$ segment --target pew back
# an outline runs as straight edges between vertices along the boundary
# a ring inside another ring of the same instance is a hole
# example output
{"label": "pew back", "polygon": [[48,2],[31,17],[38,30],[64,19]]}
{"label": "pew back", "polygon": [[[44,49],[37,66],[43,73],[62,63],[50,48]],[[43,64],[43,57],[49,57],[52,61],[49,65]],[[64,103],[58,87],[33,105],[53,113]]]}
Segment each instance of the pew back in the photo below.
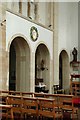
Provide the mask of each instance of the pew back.
{"label": "pew back", "polygon": [[55,99],[43,98],[38,98],[39,104],[40,109],[39,109],[38,113],[40,117],[44,116],[45,117],[49,117],[54,119],[57,118],[62,118],[62,113],[56,113],[55,108]]}

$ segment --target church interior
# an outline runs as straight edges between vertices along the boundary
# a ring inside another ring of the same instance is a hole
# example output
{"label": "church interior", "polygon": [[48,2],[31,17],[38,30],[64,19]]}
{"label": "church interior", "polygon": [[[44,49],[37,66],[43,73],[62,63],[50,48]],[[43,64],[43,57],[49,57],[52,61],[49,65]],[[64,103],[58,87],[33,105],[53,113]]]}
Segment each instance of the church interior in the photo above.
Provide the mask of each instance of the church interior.
{"label": "church interior", "polygon": [[68,2],[63,0],[63,2],[59,2],[55,0],[52,1],[48,0],[43,1],[39,0],[8,0],[0,2],[0,119],[3,120],[19,120],[17,119],[24,120],[80,120],[80,39],[79,41],[80,36],[79,32],[80,26],[80,2]]}

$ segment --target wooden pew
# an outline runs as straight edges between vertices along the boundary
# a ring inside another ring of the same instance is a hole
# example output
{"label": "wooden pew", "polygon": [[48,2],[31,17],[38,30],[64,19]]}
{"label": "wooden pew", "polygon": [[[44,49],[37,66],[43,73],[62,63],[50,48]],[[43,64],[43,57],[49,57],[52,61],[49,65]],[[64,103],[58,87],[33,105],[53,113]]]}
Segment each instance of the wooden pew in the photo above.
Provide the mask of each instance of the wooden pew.
{"label": "wooden pew", "polygon": [[0,95],[0,104],[6,104],[7,95]]}
{"label": "wooden pew", "polygon": [[32,92],[22,92],[21,95],[25,97],[34,97],[34,93]]}
{"label": "wooden pew", "polygon": [[60,111],[59,110],[59,98],[58,94],[45,94],[45,98],[55,99],[55,106],[56,110]]}
{"label": "wooden pew", "polygon": [[55,99],[43,98],[38,98],[39,105],[38,116],[39,114],[40,118],[45,117],[53,118],[55,120],[57,118],[58,118],[62,119],[63,117],[61,112],[59,113],[55,111]]}
{"label": "wooden pew", "polygon": [[22,96],[20,96],[8,95],[7,98],[7,104],[12,105],[13,115],[14,113],[14,118],[15,118],[19,117],[17,118],[22,119],[22,110],[21,112],[22,104]]}
{"label": "wooden pew", "polygon": [[12,106],[10,105],[4,105],[0,104],[0,118],[5,119],[11,118],[9,119],[13,120],[14,119],[13,114]]}
{"label": "wooden pew", "polygon": [[20,96],[22,95],[22,92],[18,91],[9,91],[9,95],[13,95]]}
{"label": "wooden pew", "polygon": [[8,95],[7,100],[7,104],[12,105],[13,112],[14,114],[14,118],[16,118],[15,114],[16,116],[18,114],[19,115],[19,119],[22,119],[28,115],[33,116],[35,115],[36,117],[38,114],[38,107],[37,98],[31,97],[16,96],[13,95]]}
{"label": "wooden pew", "polygon": [[57,95],[59,96],[59,109],[60,107],[63,111],[64,113],[65,111],[71,114],[72,116],[72,120],[76,117],[74,117],[75,114],[78,115],[78,108],[74,107],[73,101],[74,97],[74,95],[70,95],[61,94]]}
{"label": "wooden pew", "polygon": [[[55,99],[55,107],[57,112],[63,111],[62,110],[62,108],[65,112],[65,110],[69,112],[71,115],[72,113],[72,119],[74,119],[74,115],[76,114],[78,119],[78,108],[74,107],[74,104],[72,103],[74,96],[73,95],[59,94],[55,94],[41,93],[34,93],[34,96],[38,98],[46,98]],[[64,103],[66,104],[63,104]]]}
{"label": "wooden pew", "polygon": [[[13,91],[0,91],[0,92],[2,96],[0,96],[0,98],[1,102],[0,100],[1,104],[4,98],[5,101],[8,94],[12,94],[13,96],[17,96],[14,98],[18,98],[16,97],[20,98],[16,95],[19,95],[21,100],[23,96],[24,97],[26,98],[27,97],[32,97],[30,98],[34,97],[39,98],[44,98],[55,99],[55,108],[58,108],[66,110],[69,112],[69,111],[73,113],[70,114],[72,114],[72,118],[74,118],[74,114],[76,113],[77,115],[77,112],[78,108],[75,108],[73,102],[72,104],[73,95],[58,94],[54,94],[44,93],[39,93],[27,92]],[[4,104],[7,102],[2,103]],[[20,104],[22,105],[21,102]]]}
{"label": "wooden pew", "polygon": [[33,97],[25,97],[21,98],[23,99],[22,112],[23,115],[27,117],[28,115],[33,117],[37,117],[38,115],[38,105],[37,98]]}
{"label": "wooden pew", "polygon": [[45,98],[46,93],[39,93],[35,92],[33,96],[37,98],[39,97],[44,98]]}
{"label": "wooden pew", "polygon": [[0,94],[3,95],[9,95],[9,91],[5,90],[0,90]]}

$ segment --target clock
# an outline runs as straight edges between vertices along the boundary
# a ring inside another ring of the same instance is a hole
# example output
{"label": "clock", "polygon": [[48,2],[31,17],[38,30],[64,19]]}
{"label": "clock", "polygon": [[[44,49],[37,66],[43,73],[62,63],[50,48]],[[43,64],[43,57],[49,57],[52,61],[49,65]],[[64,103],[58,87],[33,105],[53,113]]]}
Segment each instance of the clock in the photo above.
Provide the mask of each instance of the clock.
{"label": "clock", "polygon": [[36,41],[38,38],[38,31],[36,27],[32,26],[30,30],[30,36],[33,41]]}

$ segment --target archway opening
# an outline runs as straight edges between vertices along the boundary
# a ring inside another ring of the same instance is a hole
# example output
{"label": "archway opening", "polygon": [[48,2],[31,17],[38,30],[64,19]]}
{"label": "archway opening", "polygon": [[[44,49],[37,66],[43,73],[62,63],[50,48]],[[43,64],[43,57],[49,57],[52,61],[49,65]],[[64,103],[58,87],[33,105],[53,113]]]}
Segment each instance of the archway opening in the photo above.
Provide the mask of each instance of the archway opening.
{"label": "archway opening", "polygon": [[68,90],[69,88],[69,58],[67,52],[64,50],[62,50],[59,57],[59,83],[60,89]]}
{"label": "archway opening", "polygon": [[9,75],[9,90],[15,90],[16,88],[16,73],[15,75],[16,71],[16,52],[14,47],[12,43],[10,47],[9,60],[10,58],[9,67],[9,72],[10,70]]}
{"label": "archway opening", "polygon": [[44,44],[40,44],[37,48],[35,56],[35,85],[38,86],[40,85],[44,87],[40,89],[40,88],[35,87],[35,91],[38,92],[48,92],[50,87],[50,57],[49,52],[47,48]]}
{"label": "archway opening", "polygon": [[9,90],[13,90],[24,91],[28,91],[29,93],[30,89],[30,51],[29,46],[25,39],[21,37],[18,37],[14,38],[10,46],[9,62]]}
{"label": "archway opening", "polygon": [[62,73],[63,75],[62,68],[62,58],[60,53],[59,62],[59,88],[62,89],[62,80],[63,82]]}

